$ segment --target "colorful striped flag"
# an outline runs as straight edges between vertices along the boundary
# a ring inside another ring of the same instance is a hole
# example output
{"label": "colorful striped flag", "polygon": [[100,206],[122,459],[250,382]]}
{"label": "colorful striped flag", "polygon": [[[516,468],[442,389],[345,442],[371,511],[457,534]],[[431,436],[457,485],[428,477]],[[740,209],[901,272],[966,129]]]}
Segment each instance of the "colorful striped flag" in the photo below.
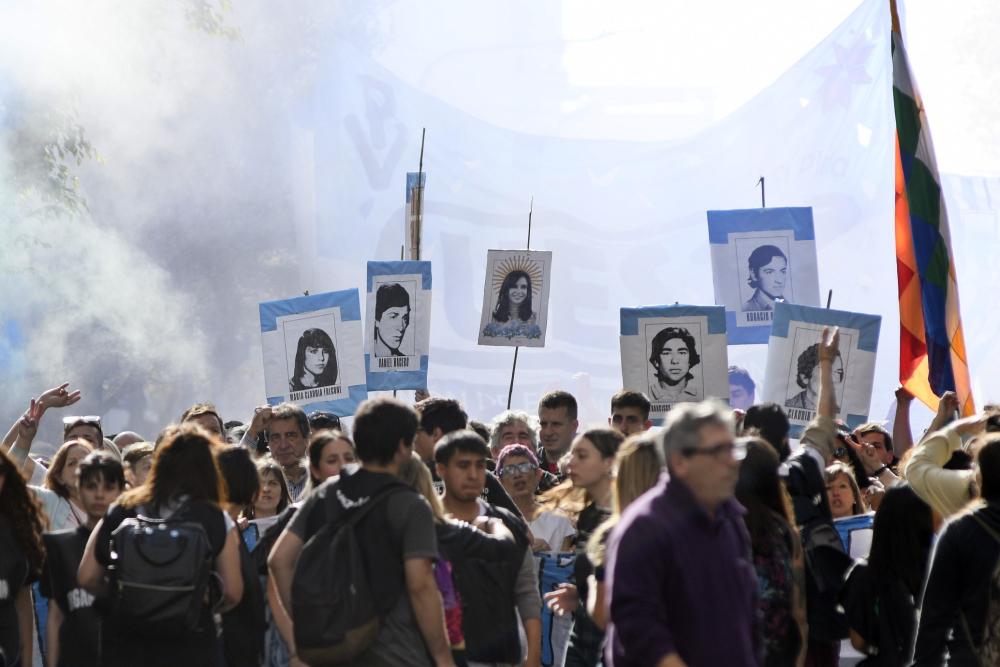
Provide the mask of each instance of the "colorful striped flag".
{"label": "colorful striped flag", "polygon": [[961,322],[956,275],[946,211],[926,116],[905,52],[895,0],[890,0],[892,15],[893,92],[896,126],[895,191],[895,229],[900,318],[900,381],[908,391],[932,409],[937,410],[939,396],[948,389],[957,393],[961,415],[973,415],[974,407]]}

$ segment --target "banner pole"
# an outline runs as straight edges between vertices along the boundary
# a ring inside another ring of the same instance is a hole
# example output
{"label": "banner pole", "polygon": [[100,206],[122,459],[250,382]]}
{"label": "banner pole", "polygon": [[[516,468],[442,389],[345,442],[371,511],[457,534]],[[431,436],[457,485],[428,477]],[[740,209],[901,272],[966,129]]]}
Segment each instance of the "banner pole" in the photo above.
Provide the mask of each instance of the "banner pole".
{"label": "banner pole", "polygon": [[[507,409],[511,409],[512,395],[514,385],[517,362],[519,350],[519,346],[515,346],[515,350],[512,367],[507,403]],[[526,250],[530,252],[531,231],[532,225],[533,203],[533,195],[530,199],[528,221],[528,230]]]}

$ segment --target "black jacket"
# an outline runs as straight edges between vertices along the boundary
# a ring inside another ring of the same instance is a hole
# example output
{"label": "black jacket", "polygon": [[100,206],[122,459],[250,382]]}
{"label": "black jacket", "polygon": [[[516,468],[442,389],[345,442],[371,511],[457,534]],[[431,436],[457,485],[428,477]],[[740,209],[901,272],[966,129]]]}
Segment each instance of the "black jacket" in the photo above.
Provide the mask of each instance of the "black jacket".
{"label": "black jacket", "polygon": [[800,528],[806,564],[806,595],[809,638],[824,642],[833,642],[848,637],[847,622],[842,612],[838,611],[838,601],[844,577],[852,563],[833,525],[823,473],[817,461],[803,449],[787,460],[786,488],[792,500],[796,523]]}
{"label": "black jacket", "polygon": [[[947,665],[980,665],[974,653],[981,643],[993,581],[994,571],[1000,558],[1000,544],[980,522],[986,523],[994,532],[1000,533],[1000,503],[990,503],[973,511],[958,515],[947,523],[935,545],[924,590],[915,646],[913,665],[920,667]],[[962,624],[963,615],[968,627],[968,634]],[[950,656],[948,661],[943,660],[946,648]]]}
{"label": "black jacket", "polygon": [[516,609],[515,591],[517,576],[526,551],[529,547],[527,527],[521,519],[503,508],[488,506],[487,515],[502,519],[515,538],[515,542],[492,546],[470,541],[470,535],[460,530],[445,528],[438,530],[439,548],[452,565],[454,579],[462,604],[462,628],[466,643],[466,657],[470,662],[505,663],[519,663],[521,656]]}

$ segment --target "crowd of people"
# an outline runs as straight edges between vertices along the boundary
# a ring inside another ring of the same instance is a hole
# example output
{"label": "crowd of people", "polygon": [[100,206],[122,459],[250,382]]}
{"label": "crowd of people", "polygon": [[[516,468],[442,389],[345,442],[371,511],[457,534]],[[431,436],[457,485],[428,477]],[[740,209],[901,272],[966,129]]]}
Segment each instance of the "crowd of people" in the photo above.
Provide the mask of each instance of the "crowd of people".
{"label": "crowd of people", "polygon": [[[131,431],[105,436],[99,417],[71,416],[63,419],[63,443],[49,461],[30,453],[39,424],[49,412],[74,405],[81,397],[65,383],[31,400],[0,446],[0,666],[181,665],[188,667],[308,665],[630,666],[836,666],[849,644],[866,665],[998,665],[1000,658],[1000,419],[993,410],[958,420],[955,396],[946,392],[931,428],[914,443],[909,427],[910,396],[900,389],[891,431],[874,422],[850,429],[838,421],[832,375],[839,342],[836,329],[825,331],[820,345],[817,414],[793,448],[782,406],[754,403],[754,384],[743,370],[731,369],[732,403],[711,400],[675,404],[661,428],[652,428],[648,397],[626,389],[612,396],[607,424],[580,426],[576,399],[564,390],[544,394],[534,412],[506,410],[488,425],[470,421],[459,400],[431,395],[412,405],[385,396],[361,403],[348,434],[337,416],[288,404],[259,407],[246,422],[224,420],[210,403],[195,404],[149,442]],[[860,517],[871,520],[870,548],[859,551],[839,528]]]}

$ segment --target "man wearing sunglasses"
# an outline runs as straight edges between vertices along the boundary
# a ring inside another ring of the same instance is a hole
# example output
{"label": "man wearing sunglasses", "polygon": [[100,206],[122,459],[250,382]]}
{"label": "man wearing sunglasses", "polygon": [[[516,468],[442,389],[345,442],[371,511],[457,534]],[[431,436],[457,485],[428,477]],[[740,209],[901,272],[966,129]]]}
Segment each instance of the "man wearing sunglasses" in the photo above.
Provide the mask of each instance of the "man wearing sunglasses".
{"label": "man wearing sunglasses", "polygon": [[619,667],[698,665],[757,666],[758,646],[756,627],[757,589],[749,538],[743,519],[744,510],[733,497],[746,446],[735,441],[731,411],[720,402],[708,401],[675,405],[668,415],[660,443],[670,475],[629,506],[610,537],[606,578],[611,620],[607,636],[607,664]]}

